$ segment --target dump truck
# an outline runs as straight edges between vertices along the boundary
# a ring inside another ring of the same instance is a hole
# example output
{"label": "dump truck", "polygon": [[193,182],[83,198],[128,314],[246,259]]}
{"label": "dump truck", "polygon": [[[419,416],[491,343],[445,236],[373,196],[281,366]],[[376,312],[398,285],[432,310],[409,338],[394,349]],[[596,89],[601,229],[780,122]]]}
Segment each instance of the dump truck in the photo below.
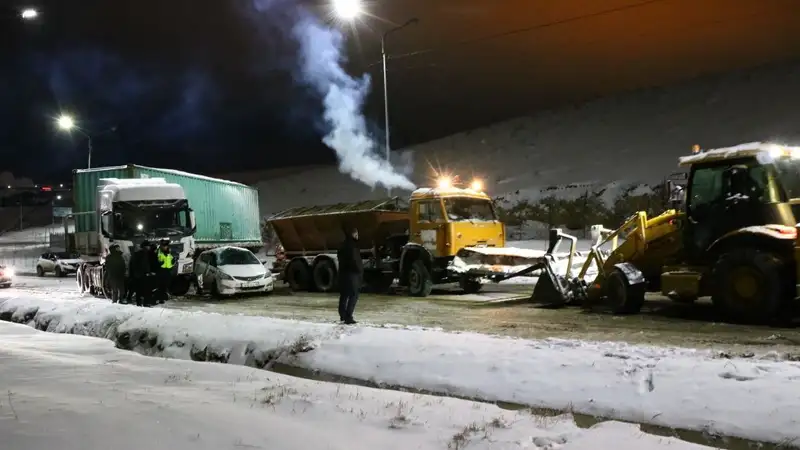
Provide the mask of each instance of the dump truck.
{"label": "dump truck", "polygon": [[491,198],[476,186],[460,188],[443,181],[438,188],[423,188],[412,192],[408,201],[399,197],[378,200],[322,206],[293,208],[276,214],[268,219],[283,248],[282,257],[274,264],[273,271],[285,280],[293,290],[329,292],[336,289],[338,263],[335,254],[344,239],[344,228],[355,227],[359,232],[359,243],[365,267],[364,280],[368,289],[378,292],[386,292],[396,279],[414,296],[427,297],[435,284],[457,283],[468,293],[479,292],[483,283],[492,281],[497,277],[508,278],[507,274],[520,266],[526,267],[543,254],[543,250],[506,248],[505,226],[499,221]]}
{"label": "dump truck", "polygon": [[[674,203],[679,206],[654,217],[639,211],[617,229],[607,229],[599,225],[593,227],[598,237],[581,269],[576,275],[545,269],[533,292],[532,300],[555,304],[607,305],[616,313],[639,313],[647,292],[658,292],[678,302],[691,303],[700,297],[709,296],[715,308],[724,319],[735,322],[769,322],[791,317],[800,291],[797,260],[800,255],[797,218],[800,213],[800,148],[766,143],[752,143],[704,151],[695,145],[693,154],[680,159],[679,165],[689,170],[685,188],[672,189]],[[564,238],[575,239],[557,229],[551,231],[551,249]],[[597,268],[595,275],[585,276],[590,266]],[[538,264],[546,267],[550,262],[544,257]],[[608,254],[599,252],[602,247],[610,248]]]}
{"label": "dump truck", "polygon": [[184,295],[190,288],[196,256],[206,249],[228,245],[244,247],[257,251],[262,248],[258,194],[256,189],[237,183],[174,170],[154,168],[136,165],[74,170],[73,175],[73,189],[74,201],[73,214],[65,220],[68,250],[79,252],[85,262],[79,266],[76,277],[80,290],[100,294],[105,293],[103,263],[111,244],[117,243],[127,258],[143,241],[171,240],[170,247],[176,262],[172,290],[172,295]]}

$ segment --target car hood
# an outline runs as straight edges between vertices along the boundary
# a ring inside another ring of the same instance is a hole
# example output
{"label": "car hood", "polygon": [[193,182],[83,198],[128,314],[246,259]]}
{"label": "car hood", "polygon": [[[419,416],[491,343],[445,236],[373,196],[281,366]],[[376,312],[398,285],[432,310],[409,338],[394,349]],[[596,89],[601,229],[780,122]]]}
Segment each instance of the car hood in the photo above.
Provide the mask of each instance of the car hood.
{"label": "car hood", "polygon": [[56,262],[64,264],[78,264],[82,262],[84,262],[80,259],[60,259]]}
{"label": "car hood", "polygon": [[251,277],[265,275],[267,272],[266,268],[260,264],[252,264],[248,265],[224,265],[217,267],[220,271],[234,277]]}

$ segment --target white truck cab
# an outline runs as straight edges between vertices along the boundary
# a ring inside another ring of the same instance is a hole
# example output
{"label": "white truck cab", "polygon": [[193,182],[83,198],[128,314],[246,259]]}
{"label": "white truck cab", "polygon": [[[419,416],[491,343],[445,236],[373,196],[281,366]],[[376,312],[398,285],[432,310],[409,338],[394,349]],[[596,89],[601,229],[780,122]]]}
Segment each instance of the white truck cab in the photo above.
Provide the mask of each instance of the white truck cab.
{"label": "white truck cab", "polygon": [[173,292],[177,295],[185,294],[189,287],[194,268],[195,243],[193,236],[196,230],[194,215],[181,185],[167,182],[164,178],[101,178],[97,188],[96,214],[98,222],[97,231],[86,232],[89,236],[82,237],[89,242],[97,242],[97,255],[86,255],[100,265],[89,263],[83,266],[77,277],[82,290],[98,291],[103,289],[102,266],[112,244],[119,245],[127,261],[143,241],[155,242],[168,238],[177,271]]}

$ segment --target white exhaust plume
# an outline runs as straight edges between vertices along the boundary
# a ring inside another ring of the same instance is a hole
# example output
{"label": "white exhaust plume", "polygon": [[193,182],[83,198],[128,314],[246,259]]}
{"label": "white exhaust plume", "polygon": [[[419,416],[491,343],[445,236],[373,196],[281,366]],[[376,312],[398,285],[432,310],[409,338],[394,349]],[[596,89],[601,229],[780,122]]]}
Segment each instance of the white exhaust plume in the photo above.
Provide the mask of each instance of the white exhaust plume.
{"label": "white exhaust plume", "polygon": [[316,89],[323,97],[324,119],[330,130],[322,141],[336,152],[339,162],[340,171],[373,188],[379,185],[389,188],[412,190],[416,188],[406,175],[397,171],[390,163],[376,153],[376,143],[367,131],[366,122],[361,110],[365,97],[370,89],[370,80],[367,74],[360,78],[352,78],[344,69],[343,36],[336,30],[322,24],[310,14],[301,14],[293,29],[293,33],[300,45],[300,71],[304,82]]}

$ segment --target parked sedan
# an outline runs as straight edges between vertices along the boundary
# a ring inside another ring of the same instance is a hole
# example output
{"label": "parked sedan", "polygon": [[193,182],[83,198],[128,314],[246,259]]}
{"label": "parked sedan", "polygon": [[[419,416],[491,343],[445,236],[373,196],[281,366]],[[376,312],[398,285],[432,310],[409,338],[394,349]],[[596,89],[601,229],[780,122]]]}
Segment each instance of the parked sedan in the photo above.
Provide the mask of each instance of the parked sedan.
{"label": "parked sedan", "polygon": [[271,293],[274,288],[274,280],[272,274],[256,256],[249,250],[243,248],[226,246],[206,251],[199,256],[196,262],[194,271],[196,278],[198,294],[206,291],[215,296],[226,296],[238,294],[261,293]]}
{"label": "parked sedan", "polygon": [[0,264],[0,287],[7,288],[11,286],[14,281],[15,273],[14,268]]}
{"label": "parked sedan", "polygon": [[79,266],[82,262],[78,253],[72,252],[48,252],[41,255],[37,263],[36,270],[37,275],[41,277],[48,273],[52,272],[56,277],[61,277],[76,273]]}

